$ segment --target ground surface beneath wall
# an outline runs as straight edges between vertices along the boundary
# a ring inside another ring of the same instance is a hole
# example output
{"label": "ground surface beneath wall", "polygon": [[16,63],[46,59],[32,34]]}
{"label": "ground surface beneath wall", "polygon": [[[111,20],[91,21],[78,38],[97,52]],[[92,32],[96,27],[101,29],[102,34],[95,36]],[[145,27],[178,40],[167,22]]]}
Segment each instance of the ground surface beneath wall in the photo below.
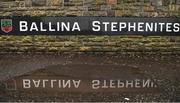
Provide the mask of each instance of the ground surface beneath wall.
{"label": "ground surface beneath wall", "polygon": [[[180,71],[180,66],[179,64],[180,56],[176,55],[137,55],[107,54],[93,53],[95,54],[85,53],[64,53],[60,54],[50,53],[25,53],[21,54],[13,53],[9,54],[5,53],[0,55],[0,71],[1,69],[0,78],[1,82],[0,95],[0,101],[70,101],[105,101],[109,102],[114,101],[149,101],[147,102],[156,101],[179,101],[180,93],[180,81],[179,77]],[[68,85],[68,79],[72,83]],[[74,84],[73,80],[77,80]]]}

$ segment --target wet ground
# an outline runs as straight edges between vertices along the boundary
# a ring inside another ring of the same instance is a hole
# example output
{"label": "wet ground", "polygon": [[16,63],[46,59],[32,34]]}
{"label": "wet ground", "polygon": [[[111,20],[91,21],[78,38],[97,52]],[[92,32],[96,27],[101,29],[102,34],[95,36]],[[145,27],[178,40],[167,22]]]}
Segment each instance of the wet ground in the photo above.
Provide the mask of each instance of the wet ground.
{"label": "wet ground", "polygon": [[[107,77],[114,77],[116,78],[121,77],[129,79],[137,76],[148,78],[155,80],[159,88],[159,92],[148,92],[144,91],[143,93],[138,91],[134,92],[129,91],[127,92],[116,91],[110,92],[105,92],[105,91],[85,93],[83,92],[61,92],[59,93],[57,92],[52,95],[46,95],[49,93],[39,92],[33,92],[31,91],[25,92],[21,90],[13,91],[1,90],[0,97],[0,101],[70,101],[68,102],[75,101],[106,101],[110,102],[114,101],[118,102],[119,101],[133,101],[137,102],[144,101],[148,102],[157,101],[165,102],[172,101],[176,102],[180,100],[180,77],[179,79],[180,71],[180,55],[133,55],[111,54],[88,54],[82,53],[78,54],[73,53],[59,54],[34,54],[30,53],[28,54],[1,54],[0,57],[0,80],[3,81],[7,80],[8,78],[12,78],[23,75],[27,73],[35,71],[41,69],[48,69],[55,72],[67,73],[72,76],[86,77],[90,77],[94,74],[102,74],[98,76]],[[119,67],[119,71],[114,72],[110,69],[116,68],[114,67]],[[102,72],[96,71],[97,67],[99,67],[99,69],[103,69]],[[64,70],[58,69],[59,67],[64,68]]]}

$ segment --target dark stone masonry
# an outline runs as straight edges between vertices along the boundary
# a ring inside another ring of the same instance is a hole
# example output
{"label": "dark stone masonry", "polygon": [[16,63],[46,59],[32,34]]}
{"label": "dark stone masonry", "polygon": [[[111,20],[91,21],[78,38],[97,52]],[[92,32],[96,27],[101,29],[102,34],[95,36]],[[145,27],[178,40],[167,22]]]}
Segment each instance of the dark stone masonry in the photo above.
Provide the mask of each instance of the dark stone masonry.
{"label": "dark stone masonry", "polygon": [[179,10],[180,4],[180,0],[0,0],[0,10],[1,8],[0,15],[3,16],[54,16],[134,16],[139,17],[137,16],[150,17],[160,17],[179,16],[180,14]]}

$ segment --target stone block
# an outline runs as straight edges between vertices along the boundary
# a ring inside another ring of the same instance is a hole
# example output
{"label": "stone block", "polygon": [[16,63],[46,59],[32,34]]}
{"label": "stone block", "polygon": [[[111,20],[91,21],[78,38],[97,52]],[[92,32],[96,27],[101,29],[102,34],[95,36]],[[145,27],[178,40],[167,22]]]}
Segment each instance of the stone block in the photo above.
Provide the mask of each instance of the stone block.
{"label": "stone block", "polygon": [[180,0],[176,0],[176,4],[179,5],[180,5]]}
{"label": "stone block", "polygon": [[101,5],[101,10],[104,11],[111,10],[111,5]]}
{"label": "stone block", "polygon": [[123,15],[123,11],[119,10],[115,10],[115,16],[122,16]]}
{"label": "stone block", "polygon": [[25,0],[25,6],[28,7],[32,6],[32,1],[30,0]]}
{"label": "stone block", "polygon": [[12,16],[22,16],[24,14],[20,11],[14,11],[13,13],[12,11]]}
{"label": "stone block", "polygon": [[0,2],[12,2],[17,0],[0,0]]}
{"label": "stone block", "polygon": [[168,6],[169,5],[171,0],[164,0],[163,2],[163,6]]}
{"label": "stone block", "polygon": [[161,7],[157,7],[157,11],[160,12],[168,12],[168,7],[162,6]]}
{"label": "stone block", "polygon": [[86,12],[83,12],[83,16],[107,16],[107,12],[105,11],[90,11]]}
{"label": "stone block", "polygon": [[64,0],[64,6],[73,6],[75,5],[72,5],[71,0]]}
{"label": "stone block", "polygon": [[76,12],[78,11],[72,11],[70,12],[71,11],[67,12],[66,11],[65,16],[73,17],[78,16],[82,16],[82,12],[80,11]]}
{"label": "stone block", "polygon": [[32,6],[46,6],[46,0],[32,0]]}
{"label": "stone block", "polygon": [[171,5],[169,5],[169,10],[172,11],[178,11],[178,6],[173,4]]}
{"label": "stone block", "polygon": [[83,0],[64,0],[64,6],[81,6],[79,5],[83,6]]}
{"label": "stone block", "polygon": [[88,11],[88,7],[87,6],[83,6],[83,11]]}
{"label": "stone block", "polygon": [[93,4],[95,0],[83,0],[83,4],[84,6],[88,6]]}
{"label": "stone block", "polygon": [[154,6],[162,6],[163,4],[163,0],[150,0],[151,4]]}
{"label": "stone block", "polygon": [[115,4],[113,5],[117,4],[117,0],[108,0],[106,1],[108,5],[112,5]]}
{"label": "stone block", "polygon": [[122,2],[127,3],[136,3],[136,0],[125,0]]}
{"label": "stone block", "polygon": [[170,4],[176,4],[176,0],[170,0]]}
{"label": "stone block", "polygon": [[50,6],[61,6],[63,2],[63,0],[47,0],[47,5]]}
{"label": "stone block", "polygon": [[18,7],[25,7],[26,5],[25,6],[25,1],[19,1],[18,3]]}
{"label": "stone block", "polygon": [[90,5],[92,6],[88,6],[88,11],[97,11],[101,10],[101,9],[100,5]]}
{"label": "stone block", "polygon": [[16,2],[12,1],[14,2],[0,2],[0,8],[6,8],[17,7],[17,6]]}
{"label": "stone block", "polygon": [[107,12],[107,16],[115,16],[115,11],[113,10],[108,10]]}
{"label": "stone block", "polygon": [[143,11],[150,12],[155,11],[155,10],[154,6],[149,6],[142,8],[145,10]]}
{"label": "stone block", "polygon": [[159,12],[159,15],[157,16],[162,17],[167,17],[169,15],[168,12]]}
{"label": "stone block", "polygon": [[117,4],[123,4],[123,0],[117,0]]}
{"label": "stone block", "polygon": [[114,10],[123,10],[124,8],[123,4],[117,4],[119,5],[115,5],[111,6],[111,9]]}
{"label": "stone block", "polygon": [[98,5],[106,5],[106,0],[95,0],[95,4]]}
{"label": "stone block", "polygon": [[78,11],[79,9],[75,6],[71,6],[73,7],[68,7],[68,10],[73,11]]}

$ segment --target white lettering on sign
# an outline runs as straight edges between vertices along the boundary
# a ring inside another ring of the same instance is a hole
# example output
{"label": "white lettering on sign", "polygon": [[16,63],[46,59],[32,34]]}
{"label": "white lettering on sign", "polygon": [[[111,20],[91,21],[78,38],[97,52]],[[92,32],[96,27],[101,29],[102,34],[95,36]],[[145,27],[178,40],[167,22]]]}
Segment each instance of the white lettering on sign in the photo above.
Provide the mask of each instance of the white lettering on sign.
{"label": "white lettering on sign", "polygon": [[40,84],[40,80],[33,80],[33,81],[35,88],[38,88]]}
{"label": "white lettering on sign", "polygon": [[74,23],[66,22],[58,22],[54,24],[51,22],[50,22],[46,24],[42,22],[39,23],[35,22],[29,23],[26,21],[19,21],[19,29],[21,32],[30,31],[30,32],[33,31],[37,31],[35,32],[42,31],[49,31],[53,32],[58,31],[81,31],[80,27],[78,22],[72,22]]}
{"label": "white lettering on sign", "polygon": [[25,21],[20,21],[20,31],[27,31],[28,29],[27,22]]}
{"label": "white lettering on sign", "polygon": [[[128,22],[110,21],[99,21],[95,20],[97,21],[92,21],[91,24],[88,25],[88,27],[86,27],[86,31],[98,32],[102,31],[109,32],[130,32],[170,32],[168,33],[174,32],[176,33],[180,31],[180,23],[176,22],[175,23],[173,22],[146,22],[142,21],[136,22],[137,21],[132,22]],[[81,30],[80,26],[85,28],[84,25],[80,25],[79,22],[63,22],[65,21],[57,22],[38,22],[32,21],[34,22],[24,21],[19,21],[19,31],[22,32],[75,32],[80,32]],[[92,28],[89,28],[90,27]]]}
{"label": "white lettering on sign", "polygon": [[23,79],[23,88],[31,88],[31,84],[30,86],[31,82],[29,79]]}
{"label": "white lettering on sign", "polygon": [[22,82],[23,80],[22,84],[23,82],[23,87],[24,89],[33,88],[79,88],[81,81],[82,80],[58,80],[54,79],[50,80],[46,79],[40,80],[41,79],[36,80],[32,79],[23,79]]}
{"label": "white lettering on sign", "polygon": [[92,80],[92,89],[97,89],[112,88],[156,88],[157,86],[153,81],[149,80],[144,80],[136,79],[134,80],[123,80],[125,81],[121,80]]}
{"label": "white lettering on sign", "polygon": [[[152,80],[148,79],[148,80],[135,79],[133,80],[89,80],[89,84],[90,82],[89,88],[95,89],[106,89],[111,88],[109,89],[120,88],[134,88],[138,89],[143,88],[156,88],[157,86]],[[24,89],[35,88],[66,88],[79,88],[81,83],[87,83],[87,81],[85,82],[81,80],[67,80],[51,79],[23,79],[22,81],[23,87]]]}
{"label": "white lettering on sign", "polygon": [[102,21],[104,22],[98,21],[92,21],[92,30],[96,32],[98,31],[102,31],[117,32],[125,31],[130,32],[158,32],[156,31],[163,32],[179,32],[180,30],[180,23],[170,23],[154,22],[112,22]]}
{"label": "white lettering on sign", "polygon": [[30,28],[30,31],[39,31],[35,22],[33,22]]}

